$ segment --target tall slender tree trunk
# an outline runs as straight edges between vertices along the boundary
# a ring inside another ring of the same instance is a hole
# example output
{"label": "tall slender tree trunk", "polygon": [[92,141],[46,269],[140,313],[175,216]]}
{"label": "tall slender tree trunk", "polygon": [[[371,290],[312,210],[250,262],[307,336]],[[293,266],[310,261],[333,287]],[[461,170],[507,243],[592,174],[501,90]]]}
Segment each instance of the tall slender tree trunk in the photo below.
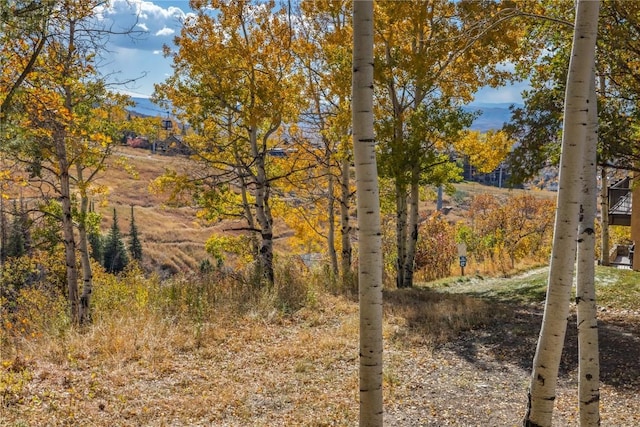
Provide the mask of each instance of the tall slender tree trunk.
{"label": "tall slender tree trunk", "polygon": [[407,192],[406,186],[396,179],[395,189],[396,205],[396,246],[397,250],[396,271],[396,280],[398,288],[405,288],[404,275],[404,269],[407,258],[407,223],[408,215]]}
{"label": "tall slender tree trunk", "polygon": [[269,205],[269,199],[270,185],[267,177],[265,163],[265,155],[264,150],[258,150],[257,133],[257,128],[251,128],[250,136],[251,144],[255,160],[256,174],[255,206],[256,212],[256,218],[260,227],[261,239],[259,253],[260,268],[262,273],[267,280],[269,284],[273,284],[275,278],[273,264],[273,237],[272,218]]}
{"label": "tall slender tree trunk", "polygon": [[341,188],[340,201],[341,235],[341,271],[343,283],[346,286],[351,279],[352,249],[351,240],[351,229],[349,209],[351,201],[350,178],[350,162],[348,158],[341,159],[341,180],[340,184]]}
{"label": "tall slender tree trunk", "polygon": [[70,312],[70,317],[72,324],[77,324],[79,320],[78,276],[76,261],[76,244],[74,234],[74,230],[70,192],[70,184],[69,165],[65,141],[64,131],[56,130],[53,137],[59,171],[60,197],[62,212],[62,230],[65,255],[67,289],[67,293]]}
{"label": "tall slender tree trunk", "polygon": [[402,273],[404,275],[403,284],[404,287],[412,287],[413,284],[415,257],[418,238],[419,200],[419,185],[418,181],[419,169],[415,166],[412,172],[412,181],[410,187],[410,191],[408,215],[408,222],[407,227],[408,231],[405,261]]}
{"label": "tall slender tree trunk", "polygon": [[530,382],[527,410],[523,422],[524,427],[551,426],[559,367],[566,332],[577,247],[576,243],[581,201],[582,147],[586,142],[589,109],[597,107],[589,104],[599,9],[599,1],[587,0],[578,0],[577,5],[572,52],[567,80],[558,196],[547,295],[542,325],[535,354]]}
{"label": "tall slender tree trunk", "polygon": [[578,339],[578,370],[580,427],[596,427],[600,425],[599,404],[600,400],[599,383],[599,353],[596,296],[595,289],[595,220],[597,208],[597,149],[598,127],[597,98],[593,85],[589,102],[589,122],[585,147],[582,184],[582,211],[578,234],[578,240],[576,294]]}
{"label": "tall slender tree trunk", "polygon": [[607,168],[603,165],[601,169],[601,265],[606,266],[610,266],[610,247],[609,242],[610,238],[609,231],[609,214],[608,185]]}
{"label": "tall slender tree trunk", "polygon": [[86,221],[89,208],[89,201],[85,187],[81,165],[76,165],[78,185],[81,187],[80,191],[81,195],[80,206],[80,217],[78,223],[78,236],[79,238],[78,245],[81,258],[81,262],[83,285],[79,303],[79,323],[84,324],[90,322],[90,302],[93,289],[92,272],[86,226]]}
{"label": "tall slender tree trunk", "polygon": [[327,205],[328,213],[328,229],[327,242],[331,268],[334,276],[339,273],[337,255],[335,245],[335,199],[334,188],[335,176],[331,173],[330,160],[330,150],[327,150],[328,154],[325,158],[327,167],[328,181],[327,191],[328,193]]}
{"label": "tall slender tree trunk", "polygon": [[379,194],[376,158],[373,113],[373,40],[374,33],[372,1],[356,1],[353,5],[353,69],[352,94],[353,135],[358,217],[359,265],[360,338],[359,365],[360,413],[360,426],[375,427],[383,425],[382,365],[383,344],[382,335],[382,257]]}

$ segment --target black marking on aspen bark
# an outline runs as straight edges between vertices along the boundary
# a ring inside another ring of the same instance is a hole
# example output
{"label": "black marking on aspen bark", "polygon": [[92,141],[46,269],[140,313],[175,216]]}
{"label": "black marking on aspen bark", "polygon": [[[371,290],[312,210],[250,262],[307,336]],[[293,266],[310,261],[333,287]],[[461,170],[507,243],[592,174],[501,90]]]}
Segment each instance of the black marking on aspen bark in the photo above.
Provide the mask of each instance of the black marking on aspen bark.
{"label": "black marking on aspen bark", "polygon": [[589,235],[593,235],[595,233],[594,229],[590,228],[586,228],[583,232]]}
{"label": "black marking on aspen bark", "polygon": [[586,374],[586,376],[585,376],[587,380],[590,380],[594,377],[590,374]]}
{"label": "black marking on aspen bark", "polygon": [[373,138],[363,138],[358,140],[360,142],[375,142],[375,139]]}
{"label": "black marking on aspen bark", "polygon": [[537,381],[541,383],[541,385],[544,385],[545,382],[545,378],[540,374],[538,374],[537,379]]}
{"label": "black marking on aspen bark", "polygon": [[576,304],[578,304],[582,301],[584,300],[579,296],[576,296],[575,301]]}
{"label": "black marking on aspen bark", "polygon": [[578,243],[582,243],[584,240],[585,239],[581,239],[581,238],[577,240]]}
{"label": "black marking on aspen bark", "polygon": [[599,402],[600,398],[599,394],[596,394],[593,398],[585,402],[584,401],[585,405],[588,405]]}
{"label": "black marking on aspen bark", "polygon": [[556,396],[555,398],[555,396],[552,396],[544,398],[544,400],[549,401],[555,401]]}

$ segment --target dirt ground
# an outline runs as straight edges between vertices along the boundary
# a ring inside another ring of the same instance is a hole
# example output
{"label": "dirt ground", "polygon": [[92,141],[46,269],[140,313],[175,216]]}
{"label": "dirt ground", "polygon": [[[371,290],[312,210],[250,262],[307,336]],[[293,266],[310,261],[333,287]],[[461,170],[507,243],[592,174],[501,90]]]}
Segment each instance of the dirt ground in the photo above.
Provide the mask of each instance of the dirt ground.
{"label": "dirt ground", "polygon": [[[249,318],[228,328],[211,323],[196,331],[143,323],[114,325],[113,330],[101,326],[85,334],[83,341],[68,340],[64,346],[38,349],[39,358],[27,358],[4,369],[27,373],[21,385],[0,395],[0,426],[354,426],[358,420],[357,335],[358,323],[357,304],[339,297],[323,296],[315,309],[304,310],[287,319]],[[542,305],[496,302],[495,316],[484,325],[463,332],[443,344],[433,345],[417,337],[427,325],[391,316],[386,319],[384,386],[386,426],[408,427],[429,426],[519,426],[525,410],[528,379],[542,314]],[[600,310],[601,384],[601,425],[612,427],[634,427],[640,425],[640,312]],[[574,318],[568,330],[554,417],[554,426],[577,426],[576,335]]]}
{"label": "dirt ground", "polygon": [[[385,425],[402,427],[421,426],[519,426],[525,412],[528,381],[542,315],[542,306],[513,306],[508,308],[512,314],[484,328],[465,332],[457,339],[431,353],[417,349],[401,352],[388,351],[389,365],[398,372],[400,386],[392,391],[393,401],[386,406],[387,415]],[[601,414],[602,426],[629,427],[640,425],[640,365],[638,357],[640,353],[640,313],[601,311],[599,315],[599,340],[601,351]],[[577,426],[577,333],[574,318],[570,320],[563,356],[553,426]]]}

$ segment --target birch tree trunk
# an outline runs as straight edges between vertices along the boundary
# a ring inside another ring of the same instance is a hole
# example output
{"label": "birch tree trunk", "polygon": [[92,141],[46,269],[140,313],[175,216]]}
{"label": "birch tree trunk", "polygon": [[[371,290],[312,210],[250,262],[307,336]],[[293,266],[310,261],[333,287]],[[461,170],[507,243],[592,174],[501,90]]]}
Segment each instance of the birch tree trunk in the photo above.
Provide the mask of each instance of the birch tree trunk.
{"label": "birch tree trunk", "polygon": [[267,280],[270,285],[274,284],[273,253],[273,223],[269,204],[270,186],[267,177],[265,162],[265,149],[258,149],[257,132],[257,127],[250,128],[250,143],[256,169],[255,180],[255,201],[256,219],[260,227],[260,231],[261,239],[259,253],[259,262],[261,273]]}
{"label": "birch tree trunk", "polygon": [[408,211],[406,190],[406,186],[396,179],[395,187],[396,207],[396,213],[397,217],[396,222],[396,248],[397,252],[396,269],[397,270],[396,277],[397,287],[402,288],[406,287],[404,280],[404,268],[407,257],[407,225]]}
{"label": "birch tree trunk", "polygon": [[609,210],[607,168],[603,165],[601,169],[601,265],[606,266],[610,266],[610,262],[609,255],[610,257],[609,232],[609,218],[608,214]]}
{"label": "birch tree trunk", "polygon": [[374,133],[373,100],[373,1],[355,1],[353,5],[353,65],[352,98],[354,155],[356,174],[356,186],[358,221],[359,263],[360,343],[359,375],[360,395],[360,427],[383,426],[382,365],[382,260],[379,195]]}
{"label": "birch tree trunk", "polygon": [[574,35],[565,96],[565,106],[558,196],[546,302],[542,324],[535,355],[530,383],[527,410],[523,422],[524,427],[551,426],[559,366],[566,332],[577,247],[576,243],[581,201],[582,146],[587,138],[588,109],[597,107],[589,104],[599,9],[599,1],[587,0],[577,0]]}
{"label": "birch tree trunk", "polygon": [[600,426],[599,405],[599,353],[595,282],[595,221],[597,206],[597,155],[598,121],[596,93],[594,85],[591,90],[588,127],[584,155],[582,190],[582,211],[578,234],[578,242],[576,292],[578,343],[578,357],[579,361],[578,370],[580,427]]}
{"label": "birch tree trunk", "polygon": [[78,245],[81,258],[82,278],[83,282],[82,292],[79,302],[80,302],[78,315],[79,323],[84,324],[90,322],[90,301],[93,288],[92,273],[88,244],[86,225],[89,205],[89,201],[83,176],[82,165],[76,164],[78,186],[82,187],[80,190],[81,195],[80,206],[80,218],[78,224],[78,236],[79,238]]}
{"label": "birch tree trunk", "polygon": [[408,232],[405,259],[402,274],[404,275],[403,284],[404,287],[412,287],[413,283],[415,256],[418,238],[419,197],[419,185],[418,181],[419,169],[414,167],[412,179],[410,186],[410,193],[408,215]]}
{"label": "birch tree trunk", "polygon": [[70,319],[72,324],[77,324],[79,320],[78,275],[75,252],[76,244],[74,235],[70,189],[70,183],[69,164],[65,142],[65,136],[63,131],[59,130],[54,132],[53,140],[55,148],[57,162],[59,170],[60,199],[62,211],[62,227],[63,241],[65,253],[66,277]]}
{"label": "birch tree trunk", "polygon": [[327,155],[325,159],[327,165],[327,171],[328,179],[327,190],[328,198],[327,202],[328,216],[327,223],[328,221],[328,228],[327,243],[331,267],[334,276],[337,276],[338,272],[338,263],[335,245],[335,204],[334,185],[335,179],[330,170],[330,150],[327,150]]}
{"label": "birch tree trunk", "polygon": [[348,158],[343,158],[341,166],[342,170],[340,204],[341,228],[341,241],[342,245],[341,256],[341,268],[343,285],[347,286],[351,278],[352,249],[351,242],[351,230],[349,210],[351,197],[350,182],[350,163]]}

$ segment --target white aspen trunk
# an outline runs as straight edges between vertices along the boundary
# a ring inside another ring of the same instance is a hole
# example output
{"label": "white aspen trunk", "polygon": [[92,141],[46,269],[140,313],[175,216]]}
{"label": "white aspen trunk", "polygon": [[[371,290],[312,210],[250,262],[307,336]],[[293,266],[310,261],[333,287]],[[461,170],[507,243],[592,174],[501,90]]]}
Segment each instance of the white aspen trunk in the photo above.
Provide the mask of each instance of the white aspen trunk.
{"label": "white aspen trunk", "polygon": [[[91,296],[93,288],[92,273],[88,244],[86,226],[86,219],[88,212],[89,202],[86,189],[81,189],[80,219],[78,225],[78,236],[79,238],[78,245],[81,258],[81,263],[83,284],[82,293],[79,301],[80,303],[78,316],[80,324],[90,323],[90,310]],[[82,174],[82,166],[76,165],[78,183],[82,186],[85,185]]]}
{"label": "white aspen trunk", "polygon": [[410,186],[410,194],[408,214],[408,231],[405,260],[403,268],[403,287],[412,287],[413,285],[414,268],[415,256],[418,238],[419,195],[419,186],[417,176],[420,172],[414,169],[413,173],[412,182]]}
{"label": "white aspen trunk", "polygon": [[255,205],[256,213],[256,218],[260,227],[261,239],[259,253],[259,261],[261,272],[270,284],[274,284],[273,255],[273,234],[271,213],[269,207],[269,183],[267,177],[265,166],[265,155],[264,150],[259,150],[257,140],[257,128],[253,127],[250,132],[250,141],[255,161],[256,173]]}
{"label": "white aspen trunk", "polygon": [[330,170],[330,155],[327,155],[325,159],[327,165],[328,183],[327,189],[328,197],[327,204],[328,202],[328,229],[327,242],[331,268],[334,276],[338,274],[338,262],[335,244],[335,205],[334,184],[335,179]]}
{"label": "white aspen trunk", "polygon": [[603,164],[601,171],[601,265],[606,266],[610,265],[610,246],[609,239],[610,241],[609,226],[609,214],[608,184],[607,169]]}
{"label": "white aspen trunk", "polygon": [[594,85],[591,90],[588,128],[584,156],[582,188],[582,212],[578,233],[576,294],[578,341],[578,357],[579,361],[578,370],[580,427],[595,427],[600,425],[599,404],[600,400],[599,383],[599,353],[595,279],[595,220],[597,208],[597,151],[598,129],[597,99]]}
{"label": "white aspen trunk", "polygon": [[70,187],[69,164],[68,160],[64,133],[61,131],[56,131],[53,136],[59,172],[60,195],[60,199],[62,211],[62,229],[65,257],[67,289],[67,293],[70,312],[70,319],[72,324],[77,324],[79,320],[78,276],[75,251],[76,251],[76,246],[74,234],[70,193]]}
{"label": "white aspen trunk", "polygon": [[587,0],[578,0],[577,5],[573,43],[566,88],[559,184],[553,243],[549,273],[547,294],[542,325],[534,358],[529,390],[527,410],[523,422],[524,427],[551,427],[559,367],[566,332],[577,247],[576,243],[581,201],[582,146],[585,142],[587,134],[588,109],[594,107],[589,105],[589,98],[594,61],[599,9],[599,1]]}
{"label": "white aspen trunk", "polygon": [[373,38],[374,34],[373,15],[373,1],[355,1],[353,5],[353,69],[352,94],[353,135],[358,221],[359,261],[360,346],[359,359],[360,412],[360,426],[375,427],[383,425],[382,365],[383,344],[382,335],[382,260],[379,194],[375,146],[373,107]]}
{"label": "white aspen trunk", "polygon": [[407,256],[407,222],[408,212],[406,187],[400,183],[398,179],[396,179],[395,192],[396,190],[396,244],[397,250],[396,271],[396,280],[398,288],[405,288],[404,277],[404,268]]}
{"label": "white aspen trunk", "polygon": [[350,280],[351,276],[352,248],[351,243],[351,229],[349,212],[351,196],[350,185],[350,163],[348,157],[342,160],[341,169],[342,169],[341,180],[340,210],[341,224],[341,241],[342,245],[341,256],[341,268],[343,284],[346,286]]}

